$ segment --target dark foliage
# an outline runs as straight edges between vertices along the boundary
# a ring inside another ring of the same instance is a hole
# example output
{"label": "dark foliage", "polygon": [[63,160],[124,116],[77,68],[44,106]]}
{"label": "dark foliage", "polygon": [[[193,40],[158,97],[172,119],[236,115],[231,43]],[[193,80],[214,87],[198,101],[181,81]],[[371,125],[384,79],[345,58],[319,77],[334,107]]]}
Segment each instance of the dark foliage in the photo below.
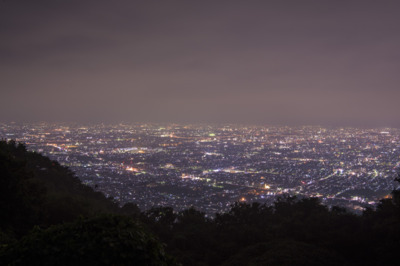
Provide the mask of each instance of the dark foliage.
{"label": "dark foliage", "polygon": [[53,226],[45,230],[37,229],[20,241],[13,244],[4,249],[2,255],[3,263],[14,265],[155,265],[174,265],[173,261],[165,255],[162,245],[149,233],[144,230],[142,226],[127,217],[107,215],[88,219],[79,219],[75,222],[66,224]]}
{"label": "dark foliage", "polygon": [[29,262],[43,264],[43,257],[47,258],[46,263],[62,265],[81,264],[132,265],[159,265],[175,263],[163,252],[163,247],[153,234],[166,244],[165,250],[184,265],[391,265],[398,260],[397,256],[400,245],[400,191],[394,190],[391,197],[380,201],[376,209],[366,209],[362,215],[356,215],[340,207],[327,208],[315,198],[282,197],[272,206],[256,203],[234,203],[229,212],[217,214],[213,219],[207,218],[204,213],[192,208],[179,212],[174,212],[173,208],[160,206],[143,212],[134,203],[129,203],[120,208],[112,200],[84,185],[66,168],[36,153],[27,152],[24,146],[13,142],[0,141],[0,261],[12,264],[25,264]]}
{"label": "dark foliage", "polygon": [[0,230],[12,232],[19,236],[25,234],[35,225],[46,227],[54,224],[73,221],[80,215],[86,216],[101,213],[107,213],[114,212],[119,208],[116,204],[109,200],[101,193],[93,191],[90,187],[83,185],[80,181],[68,168],[61,166],[58,162],[54,161],[37,153],[27,151],[24,145],[13,142],[0,141]]}
{"label": "dark foliage", "polygon": [[[137,221],[132,218],[140,216],[140,211],[135,204],[128,204],[121,208],[102,194],[82,184],[69,169],[39,154],[27,151],[24,145],[13,142],[0,141],[0,264],[11,265],[172,265],[177,264],[164,253],[163,245]],[[116,216],[117,213],[126,216]]]}
{"label": "dark foliage", "polygon": [[356,215],[343,208],[335,207],[329,209],[314,198],[283,197],[278,199],[272,207],[258,203],[234,203],[228,213],[216,214],[215,219],[207,219],[204,214],[192,208],[176,214],[171,208],[162,207],[154,208],[144,214],[148,224],[167,245],[167,251],[174,255],[184,265],[361,265],[393,265],[400,245],[400,202],[399,192],[394,190],[392,199],[386,199],[381,201],[376,210],[366,210],[363,215]]}

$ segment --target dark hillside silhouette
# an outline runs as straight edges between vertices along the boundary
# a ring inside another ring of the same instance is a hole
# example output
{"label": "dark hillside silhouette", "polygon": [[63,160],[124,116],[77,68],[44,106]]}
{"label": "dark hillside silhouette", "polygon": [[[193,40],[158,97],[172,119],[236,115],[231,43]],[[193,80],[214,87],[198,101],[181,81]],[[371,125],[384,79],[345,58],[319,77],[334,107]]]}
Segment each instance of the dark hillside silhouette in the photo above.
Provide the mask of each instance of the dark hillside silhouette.
{"label": "dark hillside silhouette", "polygon": [[64,224],[51,227],[46,230],[35,229],[31,234],[21,240],[9,246],[3,258],[3,262],[19,265],[152,265],[156,266],[169,265],[174,265],[173,261],[166,256],[163,250],[162,244],[158,241],[138,223],[127,217],[121,216],[103,215],[103,216],[87,219],[79,219],[73,223]]}
{"label": "dark hillside silhouette", "polygon": [[27,263],[69,265],[77,264],[128,265],[172,265],[177,263],[166,252],[174,257],[178,263],[185,265],[391,265],[398,260],[398,251],[400,247],[400,191],[394,190],[391,198],[381,200],[376,209],[366,209],[362,215],[357,215],[339,207],[328,208],[320,203],[317,198],[297,197],[281,197],[271,206],[258,203],[234,203],[229,212],[216,214],[214,218],[207,218],[204,213],[192,208],[177,213],[169,206],[157,206],[142,212],[133,202],[120,207],[111,199],[85,185],[67,168],[39,154],[27,151],[24,145],[0,140],[0,260],[11,265],[23,265]]}
{"label": "dark hillside silhouette", "polygon": [[0,182],[0,204],[1,208],[0,219],[0,229],[10,231],[17,235],[24,234],[35,225],[46,227],[50,225],[55,224],[72,221],[81,215],[86,216],[101,213],[107,213],[116,212],[118,208],[117,204],[109,200],[101,192],[96,192],[91,188],[82,184],[78,178],[67,168],[62,166],[57,162],[34,152],[28,152],[24,145],[13,142],[0,141],[0,171],[1,177]]}
{"label": "dark hillside silhouette", "polygon": [[126,216],[117,215],[120,213],[131,213],[136,211],[135,205],[129,204],[122,208],[102,194],[83,184],[79,180],[69,169],[50,159],[34,152],[28,152],[24,145],[13,142],[0,141],[0,258],[1,264],[10,265],[173,265],[177,264],[164,252],[163,245],[138,221]]}

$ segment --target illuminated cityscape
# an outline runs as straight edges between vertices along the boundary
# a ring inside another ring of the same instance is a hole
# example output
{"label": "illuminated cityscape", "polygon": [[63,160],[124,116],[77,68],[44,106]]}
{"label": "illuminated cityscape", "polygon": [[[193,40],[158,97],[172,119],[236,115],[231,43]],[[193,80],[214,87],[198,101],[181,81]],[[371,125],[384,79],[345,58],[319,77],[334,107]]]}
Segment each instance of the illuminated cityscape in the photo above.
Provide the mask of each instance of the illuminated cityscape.
{"label": "illuminated cityscape", "polygon": [[400,228],[400,14],[400,1],[320,1],[316,0],[250,1],[116,1],[99,0],[68,1],[0,0],[0,247],[0,265],[163,265],[167,266],[306,265],[393,265],[399,260]]}
{"label": "illuminated cityscape", "polygon": [[121,204],[134,201],[143,210],[156,206],[171,206],[176,210],[186,209],[193,206],[211,216],[215,213],[228,210],[231,204],[236,201],[272,203],[279,195],[301,195],[320,198],[323,204],[343,206],[358,212],[367,206],[373,207],[378,200],[388,195],[396,186],[394,180],[400,160],[400,129],[388,129],[325,128],[313,126],[295,127],[278,126],[198,125],[170,124],[125,124],[111,125],[97,124],[89,125],[50,123],[19,124],[15,123],[2,123],[0,127],[0,137],[4,139],[12,139],[26,144],[28,149],[44,154],[73,170],[82,182],[105,194]]}

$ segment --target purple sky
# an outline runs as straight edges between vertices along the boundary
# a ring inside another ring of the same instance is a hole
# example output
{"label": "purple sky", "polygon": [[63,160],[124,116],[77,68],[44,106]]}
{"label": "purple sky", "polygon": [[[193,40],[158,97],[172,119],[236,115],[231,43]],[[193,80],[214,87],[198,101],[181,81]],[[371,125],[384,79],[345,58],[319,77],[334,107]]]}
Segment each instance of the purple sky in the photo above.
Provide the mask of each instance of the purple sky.
{"label": "purple sky", "polygon": [[335,0],[295,1],[148,1],[56,0],[42,1],[2,0],[0,4],[0,121],[35,121],[39,120],[165,122],[213,122],[275,124],[317,124],[391,126],[400,127],[400,1]]}

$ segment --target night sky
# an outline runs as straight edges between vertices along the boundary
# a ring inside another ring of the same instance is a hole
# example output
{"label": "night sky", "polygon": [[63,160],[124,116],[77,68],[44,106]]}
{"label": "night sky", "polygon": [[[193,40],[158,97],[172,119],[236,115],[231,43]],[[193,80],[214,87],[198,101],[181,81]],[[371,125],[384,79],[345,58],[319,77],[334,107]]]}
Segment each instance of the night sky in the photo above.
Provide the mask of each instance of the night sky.
{"label": "night sky", "polygon": [[83,1],[55,0],[43,1],[1,0],[0,8],[0,121],[40,121],[115,122],[119,121],[150,122],[284,124],[310,124],[360,126],[400,126],[400,1],[333,0],[301,1],[203,1]]}

